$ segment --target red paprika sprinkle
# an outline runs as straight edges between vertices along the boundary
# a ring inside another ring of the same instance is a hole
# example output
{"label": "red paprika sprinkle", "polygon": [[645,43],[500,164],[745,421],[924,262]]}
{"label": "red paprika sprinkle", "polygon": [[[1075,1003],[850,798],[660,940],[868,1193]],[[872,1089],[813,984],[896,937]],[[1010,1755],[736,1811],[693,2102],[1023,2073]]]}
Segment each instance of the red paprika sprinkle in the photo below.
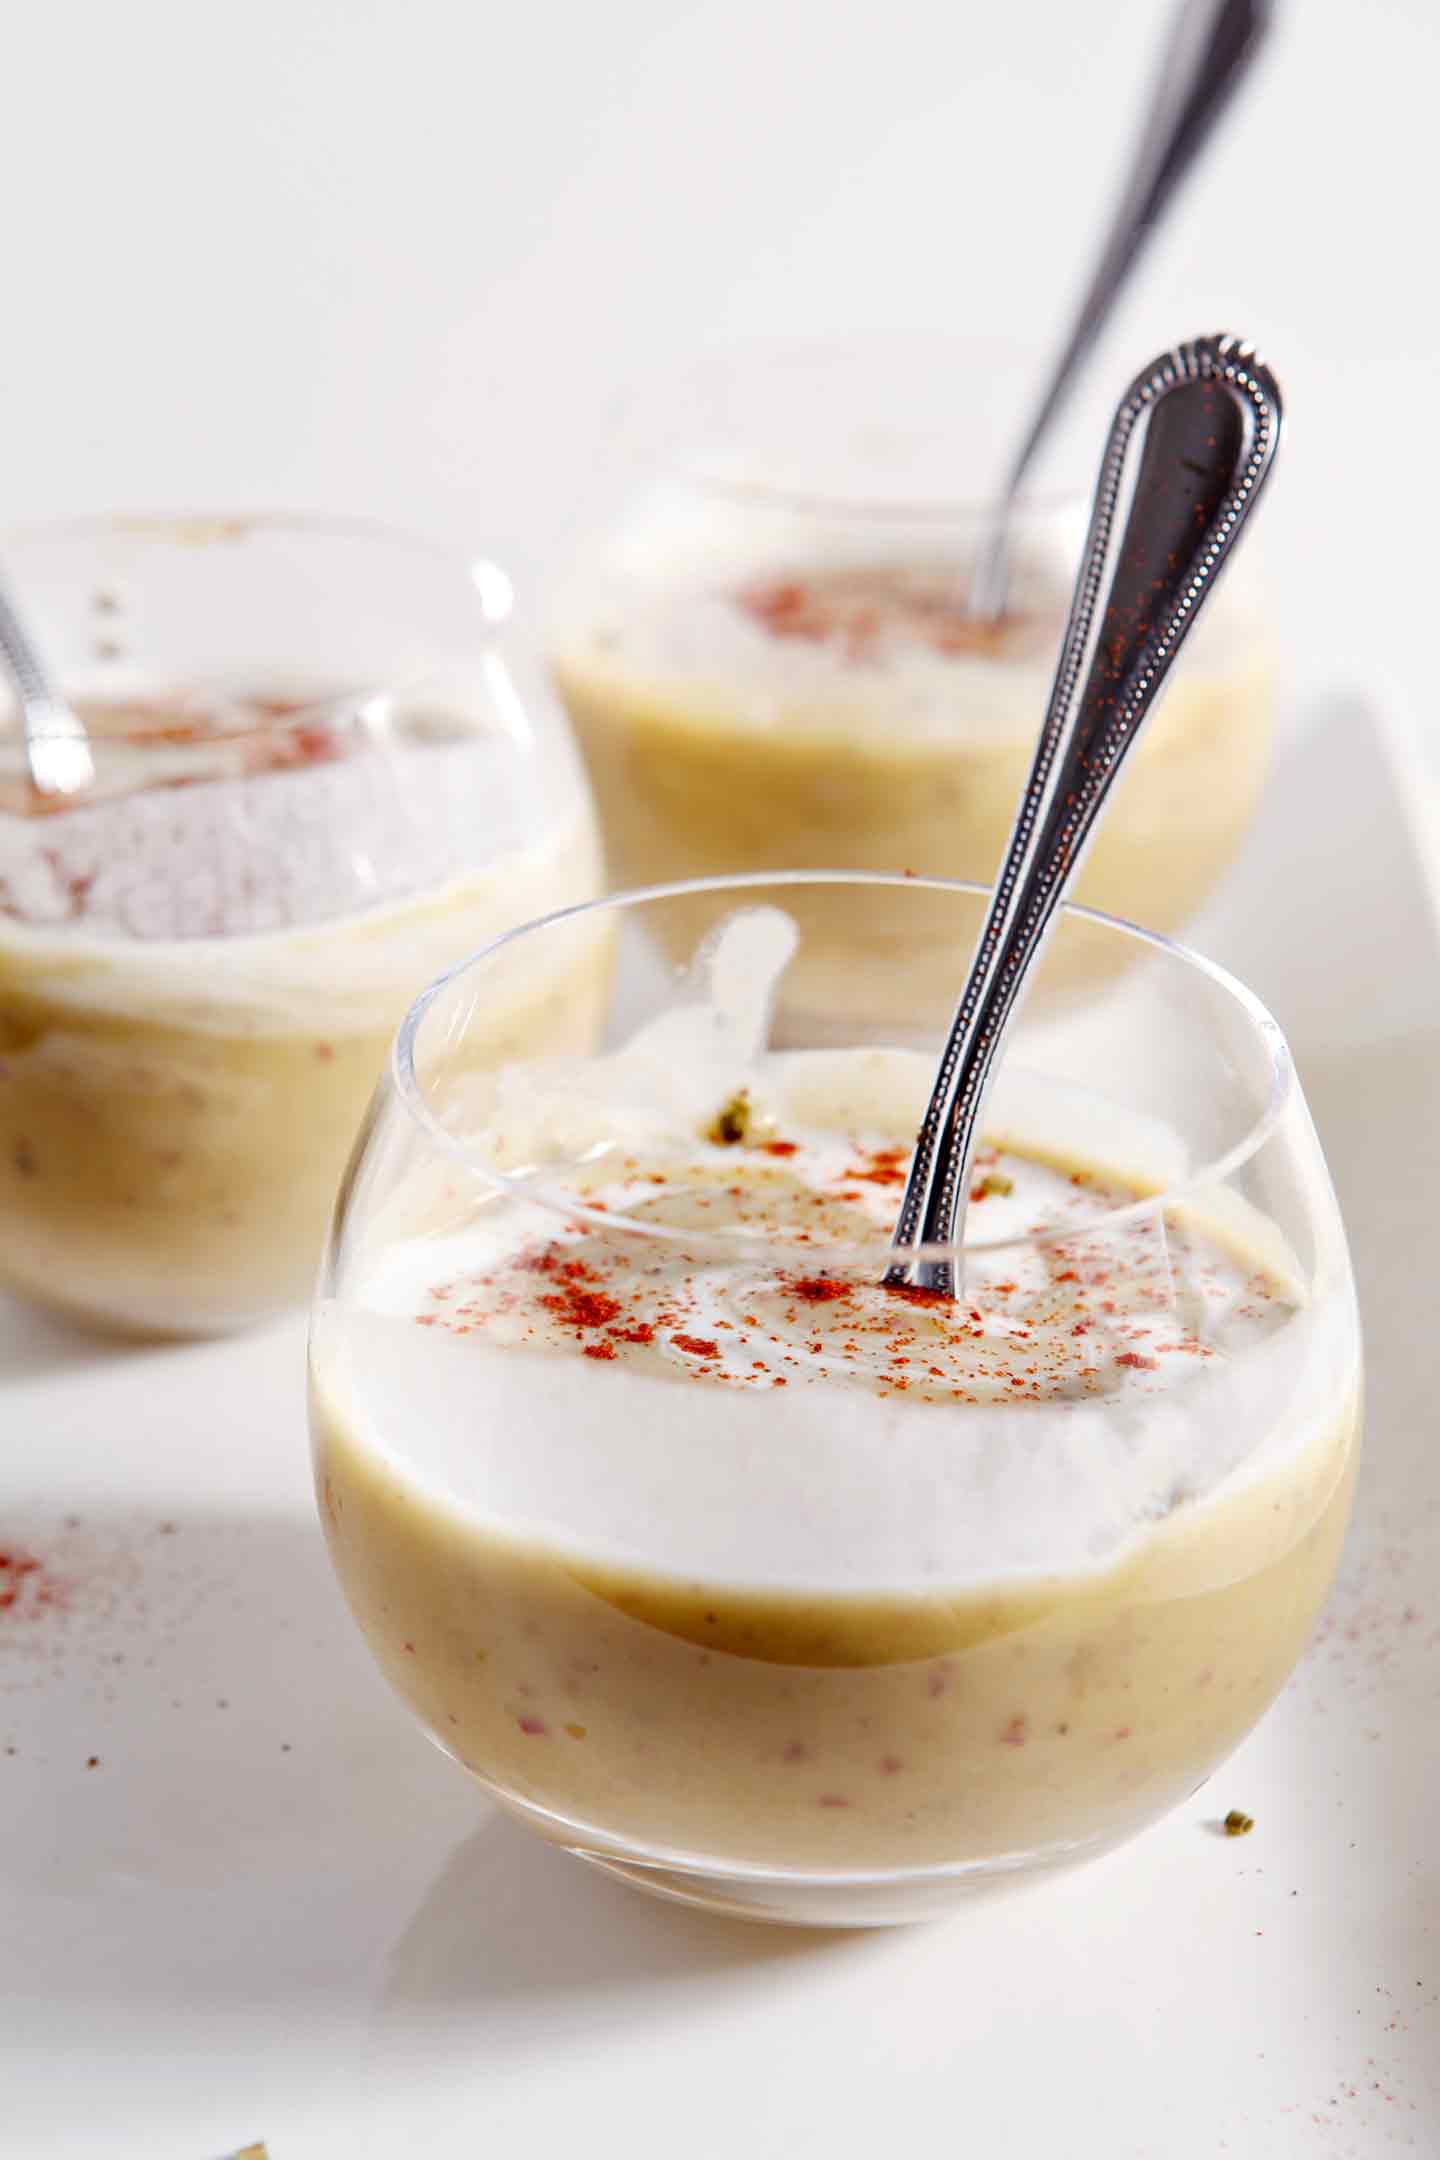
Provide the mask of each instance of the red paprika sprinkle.
{"label": "red paprika sprinkle", "polygon": [[603,1293],[569,1288],[541,1297],[540,1303],[559,1317],[562,1323],[580,1328],[599,1328],[620,1317],[623,1309],[618,1299]]}
{"label": "red paprika sprinkle", "polygon": [[942,1290],[919,1285],[899,1283],[885,1283],[884,1287],[888,1294],[911,1304],[932,1307],[949,1304],[947,1294]]}
{"label": "red paprika sprinkle", "polygon": [[824,1303],[847,1299],[852,1295],[850,1287],[834,1278],[816,1276],[796,1279],[783,1279],[782,1285],[788,1293],[805,1302],[812,1303]]}
{"label": "red paprika sprinkle", "polygon": [[702,1338],[688,1334],[676,1333],[671,1336],[671,1341],[685,1353],[701,1358],[716,1358],[719,1353],[718,1341],[713,1338]]}
{"label": "red paprika sprinkle", "polygon": [[0,1552],[0,1615],[16,1620],[35,1619],[46,1613],[64,1608],[65,1600],[62,1588],[38,1557],[27,1551],[11,1548]]}

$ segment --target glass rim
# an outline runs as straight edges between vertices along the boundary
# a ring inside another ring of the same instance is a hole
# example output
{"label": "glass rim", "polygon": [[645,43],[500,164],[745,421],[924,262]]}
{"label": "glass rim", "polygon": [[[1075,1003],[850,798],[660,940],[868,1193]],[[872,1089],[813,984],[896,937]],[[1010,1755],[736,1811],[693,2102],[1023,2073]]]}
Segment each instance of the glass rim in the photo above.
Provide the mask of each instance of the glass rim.
{"label": "glass rim", "polygon": [[[446,990],[504,949],[569,920],[641,910],[653,902],[827,884],[955,894],[984,900],[992,888],[975,881],[881,872],[822,870],[754,872],[675,881],[615,892],[531,919],[490,940],[430,983],[411,1003],[392,1042],[385,1075],[408,1115],[433,1146],[492,1190],[599,1229],[618,1230],[660,1244],[746,1252],[784,1250],[784,1241],[756,1232],[678,1228],[587,1207],[583,1201],[548,1190],[532,1175],[512,1175],[498,1169],[446,1128],[431,1107],[415,1066],[416,1043],[427,1014]],[[1175,962],[1217,986],[1240,1009],[1265,1056],[1268,1078],[1264,1102],[1238,1141],[1173,1181],[1078,1224],[1042,1225],[1015,1235],[963,1239],[962,1245],[896,1247],[883,1237],[803,1246],[805,1269],[840,1256],[872,1266],[887,1253],[908,1261],[1051,1248],[1181,1207],[1189,1195],[1227,1180],[1255,1156],[1272,1136],[1293,1096],[1296,1072],[1284,1032],[1261,999],[1228,969],[1176,940],[1098,910],[1067,901],[1060,914],[1097,926]]]}
{"label": "glass rim", "polygon": [[[486,552],[471,552],[412,529],[362,514],[282,509],[212,508],[84,512],[7,524],[0,532],[0,550],[36,543],[116,538],[186,550],[223,547],[257,534],[291,535],[387,548],[457,573],[479,601],[475,631],[477,649],[490,650],[515,613],[515,587],[501,564]],[[344,713],[420,687],[431,677],[425,670],[358,679],[338,690],[300,700],[292,710],[186,744],[166,743],[172,755],[182,756],[187,748],[202,757],[221,740],[230,743],[272,740]],[[18,724],[0,728],[0,747],[20,746],[22,738]]]}
{"label": "glass rim", "polygon": [[[982,531],[996,522],[1036,525],[1061,519],[1067,512],[1083,516],[1089,497],[1082,487],[1019,494],[1012,503],[997,495],[948,495],[919,497],[903,492],[793,485],[729,474],[707,464],[707,453],[699,452],[673,461],[667,472],[670,484],[680,484],[708,497],[776,512],[799,513],[815,520],[838,519],[884,526],[893,524],[955,526]],[[665,474],[656,484],[665,485]]]}

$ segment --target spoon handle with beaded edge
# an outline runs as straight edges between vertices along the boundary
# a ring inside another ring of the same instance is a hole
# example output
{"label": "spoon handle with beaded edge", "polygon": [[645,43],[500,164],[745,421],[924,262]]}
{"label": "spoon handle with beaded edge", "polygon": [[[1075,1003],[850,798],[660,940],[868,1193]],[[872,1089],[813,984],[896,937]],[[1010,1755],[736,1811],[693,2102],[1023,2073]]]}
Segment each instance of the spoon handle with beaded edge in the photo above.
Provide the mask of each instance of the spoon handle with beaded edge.
{"label": "spoon handle with beaded edge", "polygon": [[[1135,378],[1118,407],[1108,439],[1050,701],[994,891],[919,1134],[893,1240],[897,1252],[885,1280],[956,1295],[956,1269],[981,1111],[1003,1038],[1025,982],[1074,877],[1107,797],[1171,666],[1268,478],[1281,431],[1282,403],[1276,380],[1248,345],[1224,335],[1196,339],[1162,355]],[[1121,496],[1132,467],[1136,474],[1121,529]]]}

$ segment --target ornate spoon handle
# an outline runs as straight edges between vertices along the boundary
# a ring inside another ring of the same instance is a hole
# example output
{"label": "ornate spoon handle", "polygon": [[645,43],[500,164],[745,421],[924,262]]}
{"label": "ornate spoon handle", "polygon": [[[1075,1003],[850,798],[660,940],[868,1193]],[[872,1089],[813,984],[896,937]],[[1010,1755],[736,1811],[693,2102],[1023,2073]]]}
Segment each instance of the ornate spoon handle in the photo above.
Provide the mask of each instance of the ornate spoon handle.
{"label": "ornate spoon handle", "polygon": [[[922,1257],[916,1247],[959,1248],[982,1105],[1007,1025],[1117,775],[1269,472],[1280,434],[1282,409],[1278,386],[1252,349],[1230,336],[1195,339],[1158,358],[1130,386],[1112,423],[1046,719],[917,1144],[894,1236],[897,1257],[885,1279],[956,1294],[954,1259],[944,1254]],[[1137,441],[1142,445],[1123,530],[1116,518]]]}

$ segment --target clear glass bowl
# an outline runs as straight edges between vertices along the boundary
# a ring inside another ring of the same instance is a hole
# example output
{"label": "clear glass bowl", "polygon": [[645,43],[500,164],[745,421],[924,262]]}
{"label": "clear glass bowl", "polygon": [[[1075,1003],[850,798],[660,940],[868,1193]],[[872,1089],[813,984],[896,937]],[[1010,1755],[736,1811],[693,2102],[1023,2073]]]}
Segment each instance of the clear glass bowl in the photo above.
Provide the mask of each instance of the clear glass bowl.
{"label": "clear glass bowl", "polygon": [[499,570],[369,524],[266,517],[92,520],[13,533],[2,549],[8,572],[94,741],[98,777],[86,794],[52,810],[30,790],[14,706],[0,705],[0,1284],[95,1323],[144,1334],[234,1329],[308,1295],[342,1164],[412,985],[520,920],[601,889],[592,811],[563,716],[508,634],[509,591]]}
{"label": "clear glass bowl", "polygon": [[[984,896],[937,880],[741,880],[710,894],[728,921],[683,971],[668,963],[694,890],[630,894],[514,932],[426,992],[406,1020],[343,1189],[311,1334],[312,1427],[322,1516],[341,1583],[382,1670],[438,1743],[539,1834],[651,1891],[765,1919],[843,1925],[925,1917],[985,1884],[1103,1852],[1174,1807],[1230,1752],[1284,1684],[1333,1578],[1359,1444],[1360,1349],[1347,1249],[1320,1149],[1279,1030],[1243,987],[1192,954],[1104,918],[1069,911],[1045,964],[1065,970],[1126,947],[1119,989],[1057,1020],[1027,1006],[992,1104],[968,1216],[960,1303],[880,1288],[905,1162],[945,1020],[937,1006],[901,1038],[847,1003],[787,1002],[801,898],[823,884],[833,920],[889,900],[906,943],[946,953],[958,975]],[[540,1001],[565,1018],[541,1059],[515,1058],[516,1016]]]}
{"label": "clear glass bowl", "polygon": [[[547,611],[550,660],[590,772],[612,872],[621,885],[805,867],[993,879],[1050,688],[1104,430],[1084,439],[1080,492],[1021,503],[1014,518],[1010,612],[995,625],[968,617],[968,577],[989,522],[981,490],[995,466],[999,368],[984,345],[839,341],[759,350],[723,369],[701,369],[653,414],[657,453],[578,554]],[[1079,900],[1167,933],[1185,925],[1208,896],[1248,830],[1268,763],[1275,714],[1272,646],[1247,554],[1228,574],[1167,687],[1081,874]],[[1006,382],[1027,379],[1012,359]]]}

